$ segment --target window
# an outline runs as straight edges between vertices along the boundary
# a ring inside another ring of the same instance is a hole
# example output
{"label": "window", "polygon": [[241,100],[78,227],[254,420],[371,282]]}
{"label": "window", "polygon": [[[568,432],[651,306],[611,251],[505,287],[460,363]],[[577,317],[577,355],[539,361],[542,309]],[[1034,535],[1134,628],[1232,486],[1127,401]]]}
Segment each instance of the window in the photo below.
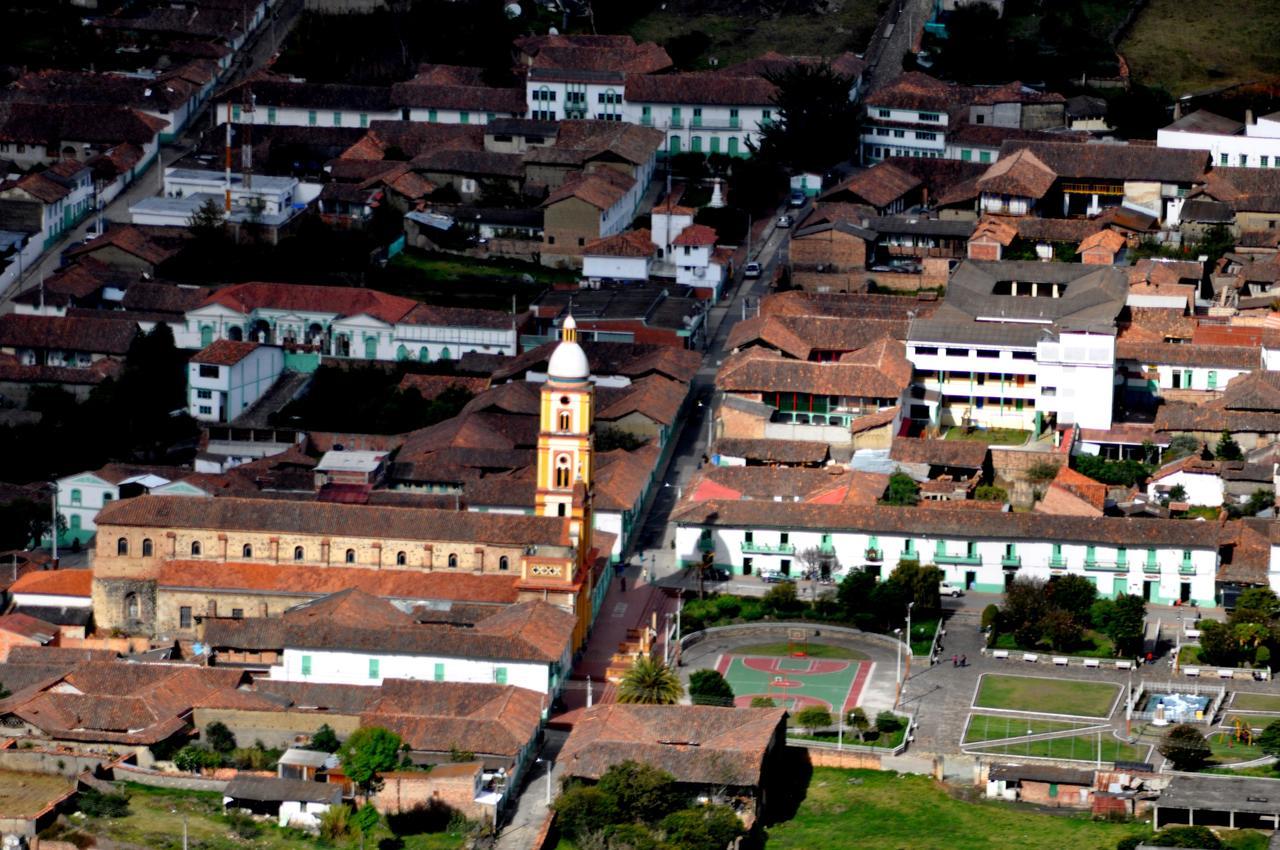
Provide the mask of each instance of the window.
{"label": "window", "polygon": [[434,665],[433,677],[435,681],[444,681],[445,677],[445,666],[443,662],[436,662]]}
{"label": "window", "polygon": [[303,677],[311,675],[312,667],[312,657],[309,655],[303,655],[301,658],[301,673]]}
{"label": "window", "polygon": [[308,113],[308,126],[317,126],[317,111],[311,109]]}
{"label": "window", "polygon": [[70,497],[72,505],[82,505],[82,494],[81,489],[71,489]]}
{"label": "window", "polygon": [[407,563],[407,557],[406,552],[402,551],[398,551],[396,555],[396,566],[405,566]]}
{"label": "window", "polygon": [[458,558],[456,554],[450,554],[448,557],[447,564],[449,568],[456,568],[458,565]]}
{"label": "window", "polygon": [[1239,154],[1239,166],[1243,167],[1247,167],[1248,163],[1248,158],[1247,154]]}
{"label": "window", "polygon": [[564,431],[569,431],[571,426],[571,414],[567,411],[562,411],[559,415],[559,430]]}
{"label": "window", "polygon": [[878,117],[883,118],[889,118],[891,114],[890,109],[878,109],[877,111]]}
{"label": "window", "polygon": [[762,124],[766,125],[771,124],[771,109],[763,109],[762,112]]}
{"label": "window", "polygon": [[1229,165],[1229,154],[1223,152],[1220,156],[1220,165],[1226,166]]}
{"label": "window", "polygon": [[302,561],[304,558],[304,548],[301,546],[295,546],[293,553],[293,561]]}
{"label": "window", "polygon": [[941,120],[939,113],[927,113],[923,112],[919,114],[919,120],[927,122],[937,122]]}
{"label": "window", "polygon": [[932,132],[916,132],[915,135],[918,140],[933,141],[937,139],[937,134]]}
{"label": "window", "polygon": [[205,405],[200,405],[198,409],[199,414],[204,415],[212,415],[212,407]]}
{"label": "window", "polygon": [[142,550],[141,548],[142,557],[151,557],[153,554],[153,541],[149,538],[145,538],[142,542]]}
{"label": "window", "polygon": [[373,658],[369,659],[368,672],[368,679],[379,679],[379,670],[380,666],[379,659]]}
{"label": "window", "polygon": [[980,125],[985,124],[985,115],[981,114],[977,114],[975,123]]}
{"label": "window", "polygon": [[193,541],[191,544],[190,551],[191,555],[197,557],[202,554],[202,549],[200,541]]}
{"label": "window", "polygon": [[268,107],[267,113],[268,115],[268,124],[275,124],[277,120],[277,111],[276,107]]}
{"label": "window", "polygon": [[241,121],[241,107],[238,105],[232,105],[232,121],[237,123]]}
{"label": "window", "polygon": [[503,666],[494,668],[494,681],[496,684],[503,685],[507,684],[507,668]]}
{"label": "window", "polygon": [[234,619],[243,619],[243,609],[239,608],[233,608],[231,612],[231,617]]}
{"label": "window", "polygon": [[875,132],[877,136],[882,136],[887,137],[890,131],[886,128],[877,128]]}
{"label": "window", "polygon": [[459,124],[469,124],[470,116],[468,111],[459,111]]}
{"label": "window", "polygon": [[117,556],[127,556],[129,553],[129,546],[128,539],[124,537],[120,537],[117,542]]}
{"label": "window", "polygon": [[1207,372],[1207,388],[1212,390],[1217,388],[1217,373],[1214,369]]}
{"label": "window", "polygon": [[342,126],[342,112],[336,111],[332,113],[332,118],[333,126],[338,127]]}
{"label": "window", "polygon": [[349,564],[354,564],[356,559],[355,558],[355,553],[354,549],[347,549],[345,553],[345,562]]}
{"label": "window", "polygon": [[189,629],[192,625],[192,610],[190,606],[180,606],[179,611],[179,626],[183,629]]}
{"label": "window", "polygon": [[246,558],[250,558],[253,556],[253,552],[251,544],[244,544],[242,548],[242,557]]}
{"label": "window", "polygon": [[1260,155],[1260,166],[1264,168],[1269,167],[1269,156],[1265,155]]}
{"label": "window", "polygon": [[204,378],[218,378],[220,375],[220,367],[213,365],[201,364],[199,367],[199,377]]}
{"label": "window", "polygon": [[124,612],[126,620],[133,621],[140,619],[140,601],[137,593],[128,593],[124,600]]}
{"label": "window", "polygon": [[893,138],[905,138],[905,130],[894,129],[893,132]]}
{"label": "window", "polygon": [[359,126],[362,128],[366,128],[368,125],[368,114],[363,112],[359,114]]}
{"label": "window", "polygon": [[506,556],[501,556],[499,559],[498,569],[501,571],[507,571],[509,568],[509,558]]}
{"label": "window", "polygon": [[438,111],[435,109],[428,109],[428,122],[434,123],[438,121]]}
{"label": "window", "polygon": [[207,400],[212,398],[212,391],[208,390],[197,390],[197,398]]}

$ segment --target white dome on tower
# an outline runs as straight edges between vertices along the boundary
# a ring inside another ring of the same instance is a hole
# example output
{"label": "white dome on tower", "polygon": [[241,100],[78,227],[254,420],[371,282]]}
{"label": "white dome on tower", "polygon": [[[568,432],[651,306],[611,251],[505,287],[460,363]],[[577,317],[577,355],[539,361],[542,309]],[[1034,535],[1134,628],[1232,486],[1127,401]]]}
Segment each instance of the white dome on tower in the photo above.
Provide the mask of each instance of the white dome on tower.
{"label": "white dome on tower", "polygon": [[548,367],[548,374],[551,379],[570,381],[586,381],[590,375],[590,367],[585,353],[576,340],[576,320],[569,314],[562,324],[561,340],[550,357]]}

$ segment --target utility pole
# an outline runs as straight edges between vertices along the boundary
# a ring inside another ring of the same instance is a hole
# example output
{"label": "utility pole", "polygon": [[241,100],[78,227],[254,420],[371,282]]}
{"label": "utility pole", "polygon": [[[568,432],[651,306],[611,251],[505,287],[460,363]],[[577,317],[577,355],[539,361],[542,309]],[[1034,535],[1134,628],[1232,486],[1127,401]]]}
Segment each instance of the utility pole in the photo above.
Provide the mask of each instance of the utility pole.
{"label": "utility pole", "polygon": [[56,564],[58,557],[57,542],[58,527],[57,529],[58,507],[58,485],[56,479],[52,483],[51,507],[52,513],[51,517],[52,521],[51,526],[51,551],[53,562]]}

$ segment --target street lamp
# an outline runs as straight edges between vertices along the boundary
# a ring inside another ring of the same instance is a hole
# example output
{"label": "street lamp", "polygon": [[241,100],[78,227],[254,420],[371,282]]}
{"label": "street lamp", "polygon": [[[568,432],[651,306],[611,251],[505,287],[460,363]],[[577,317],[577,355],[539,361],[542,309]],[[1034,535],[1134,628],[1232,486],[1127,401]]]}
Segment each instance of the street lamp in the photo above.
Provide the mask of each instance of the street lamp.
{"label": "street lamp", "polygon": [[901,659],[901,651],[902,643],[901,641],[902,629],[894,629],[894,634],[899,638],[896,642],[896,658],[895,662],[896,678],[896,684],[899,690],[902,682]]}

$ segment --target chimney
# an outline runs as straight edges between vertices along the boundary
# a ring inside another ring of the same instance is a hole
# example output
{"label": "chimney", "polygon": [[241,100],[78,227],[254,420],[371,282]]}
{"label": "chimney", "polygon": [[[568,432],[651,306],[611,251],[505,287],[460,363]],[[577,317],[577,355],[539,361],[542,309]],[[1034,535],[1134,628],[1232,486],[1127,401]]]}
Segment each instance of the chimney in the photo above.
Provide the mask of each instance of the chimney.
{"label": "chimney", "polygon": [[1246,109],[1244,122],[1247,126],[1255,124],[1254,114],[1252,109]]}

